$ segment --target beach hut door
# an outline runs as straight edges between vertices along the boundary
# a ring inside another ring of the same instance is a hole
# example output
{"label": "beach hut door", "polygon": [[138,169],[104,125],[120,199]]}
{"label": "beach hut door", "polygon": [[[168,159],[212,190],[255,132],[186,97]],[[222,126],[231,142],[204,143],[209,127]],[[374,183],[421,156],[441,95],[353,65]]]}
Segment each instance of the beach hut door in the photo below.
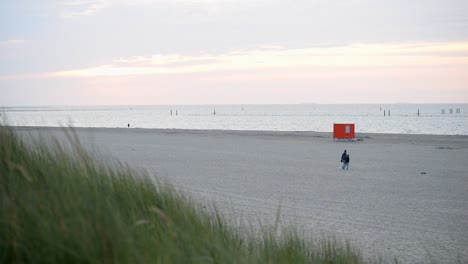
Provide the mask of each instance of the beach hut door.
{"label": "beach hut door", "polygon": [[345,133],[348,134],[350,133],[350,127],[351,126],[347,125],[345,127]]}

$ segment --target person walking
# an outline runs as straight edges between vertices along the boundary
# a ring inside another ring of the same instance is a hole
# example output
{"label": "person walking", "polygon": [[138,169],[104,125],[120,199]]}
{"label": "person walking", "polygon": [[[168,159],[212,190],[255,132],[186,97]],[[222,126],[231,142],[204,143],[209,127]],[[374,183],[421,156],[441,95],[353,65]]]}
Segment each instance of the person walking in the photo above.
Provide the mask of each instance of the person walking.
{"label": "person walking", "polygon": [[347,152],[345,149],[341,157],[342,168],[344,169],[344,162],[347,156]]}
{"label": "person walking", "polygon": [[343,169],[347,168],[345,169],[348,170],[349,168],[350,156],[348,153],[344,161]]}

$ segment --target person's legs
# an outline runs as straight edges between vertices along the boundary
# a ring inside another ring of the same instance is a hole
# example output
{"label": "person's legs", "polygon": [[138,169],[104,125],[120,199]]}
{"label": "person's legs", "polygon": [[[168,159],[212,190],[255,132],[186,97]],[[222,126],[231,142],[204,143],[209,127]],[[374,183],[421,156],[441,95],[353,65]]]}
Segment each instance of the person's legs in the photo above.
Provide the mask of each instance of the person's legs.
{"label": "person's legs", "polygon": [[349,168],[349,163],[345,163],[346,170],[350,169]]}

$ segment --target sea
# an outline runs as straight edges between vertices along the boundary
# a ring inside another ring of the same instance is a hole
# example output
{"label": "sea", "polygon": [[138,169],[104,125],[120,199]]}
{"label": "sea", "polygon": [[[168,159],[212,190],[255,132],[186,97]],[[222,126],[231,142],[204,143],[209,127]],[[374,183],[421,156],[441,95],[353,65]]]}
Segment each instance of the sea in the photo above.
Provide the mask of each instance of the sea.
{"label": "sea", "polygon": [[0,114],[8,125],[17,126],[37,126],[58,127],[63,126],[121,128],[125,127],[138,128],[224,130],[294,131],[332,132],[334,123],[353,123],[357,134],[370,133],[421,134],[458,135],[468,135],[468,104],[287,104],[267,105],[239,104],[237,105],[158,105],[114,106],[42,106],[20,107],[0,107]]}

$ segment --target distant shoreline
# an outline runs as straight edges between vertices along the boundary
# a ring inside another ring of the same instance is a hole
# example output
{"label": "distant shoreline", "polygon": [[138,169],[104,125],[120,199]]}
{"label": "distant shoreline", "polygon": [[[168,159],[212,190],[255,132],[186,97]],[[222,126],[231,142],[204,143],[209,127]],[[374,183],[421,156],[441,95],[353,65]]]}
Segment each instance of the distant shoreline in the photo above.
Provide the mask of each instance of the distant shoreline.
{"label": "distant shoreline", "polygon": [[[271,130],[243,130],[221,129],[194,129],[172,128],[153,128],[131,127],[130,128],[124,127],[72,127],[73,129],[96,130],[121,130],[125,131],[130,130],[134,130],[142,132],[176,133],[200,134],[204,133],[221,134],[232,134],[255,135],[288,136],[313,136],[328,137],[332,138],[333,132],[305,131],[293,131]],[[357,136],[366,138],[367,137],[393,137],[397,136],[410,137],[458,137],[468,139],[468,135],[464,135],[456,134],[458,135],[444,134],[415,134],[393,133],[384,133],[362,132],[356,132]],[[49,129],[55,129],[62,130],[70,127],[65,126],[6,126],[14,129],[27,130],[31,130],[36,129],[40,130]]]}
{"label": "distant shoreline", "polygon": [[[73,127],[72,129],[78,132],[91,133],[106,133],[127,134],[125,135],[136,134],[177,135],[223,136],[231,136],[273,138],[285,138],[318,142],[333,142],[333,132],[301,131],[276,131],[246,130],[192,129],[170,129],[148,128],[114,128],[92,127]],[[432,145],[437,144],[452,148],[468,148],[468,135],[444,135],[422,134],[403,134],[381,133],[356,133],[358,137],[363,137],[363,141],[336,141],[336,143],[346,143],[363,144],[370,143],[403,144]],[[56,132],[60,132],[70,127],[54,127],[32,126],[11,126],[15,131],[30,132],[47,131]]]}

